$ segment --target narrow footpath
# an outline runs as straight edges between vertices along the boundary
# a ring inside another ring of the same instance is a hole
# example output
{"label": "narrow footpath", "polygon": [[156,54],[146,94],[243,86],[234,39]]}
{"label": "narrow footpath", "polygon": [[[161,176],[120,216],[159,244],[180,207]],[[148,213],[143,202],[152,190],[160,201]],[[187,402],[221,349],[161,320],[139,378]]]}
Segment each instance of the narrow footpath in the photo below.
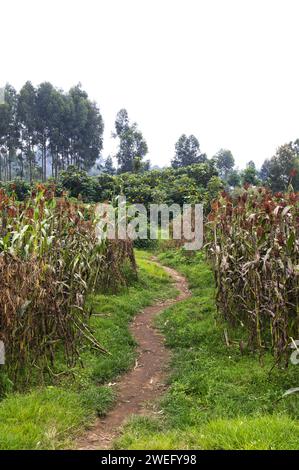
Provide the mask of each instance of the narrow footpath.
{"label": "narrow footpath", "polygon": [[131,370],[120,377],[116,384],[117,396],[117,402],[113,409],[103,418],[98,418],[94,424],[77,441],[76,448],[80,450],[88,450],[111,449],[113,442],[120,432],[122,425],[133,415],[149,415],[147,404],[157,399],[165,390],[165,381],[166,369],[171,355],[164,343],[164,338],[154,326],[154,318],[164,310],[170,306],[185,299],[191,295],[187,281],[181,274],[170,268],[161,265],[155,260],[154,262],[160,265],[172,277],[175,287],[180,293],[176,298],[157,303],[142,310],[135,318],[131,325],[130,330],[138,345],[138,353],[135,365]]}

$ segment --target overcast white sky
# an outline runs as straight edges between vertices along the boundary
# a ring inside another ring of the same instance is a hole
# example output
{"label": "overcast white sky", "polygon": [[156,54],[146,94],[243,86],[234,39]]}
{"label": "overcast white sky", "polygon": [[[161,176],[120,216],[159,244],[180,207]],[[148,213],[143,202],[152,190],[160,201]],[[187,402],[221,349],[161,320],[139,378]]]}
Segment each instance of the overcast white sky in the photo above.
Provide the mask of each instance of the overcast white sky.
{"label": "overcast white sky", "polygon": [[0,83],[9,82],[18,89],[29,79],[36,85],[43,81],[51,81],[54,85],[67,89],[80,81],[90,97],[98,102],[105,122],[105,137],[104,156],[113,151],[114,143],[111,138],[115,115],[120,108],[126,107],[132,120],[136,120],[149,145],[149,156],[153,164],[167,165],[172,157],[175,142],[182,133],[195,134],[199,139],[202,151],[211,156],[222,147],[231,149],[240,168],[252,159],[260,166],[264,159],[272,156],[278,145],[299,137],[299,36],[298,32],[299,0],[48,0],[2,0],[0,10],[1,68]]}

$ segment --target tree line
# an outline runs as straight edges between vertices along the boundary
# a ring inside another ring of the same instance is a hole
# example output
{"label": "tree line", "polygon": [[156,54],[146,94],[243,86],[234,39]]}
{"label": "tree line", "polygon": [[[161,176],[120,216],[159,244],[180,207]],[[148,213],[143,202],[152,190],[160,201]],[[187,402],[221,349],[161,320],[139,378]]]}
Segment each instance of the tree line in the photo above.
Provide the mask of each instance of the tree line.
{"label": "tree line", "polygon": [[295,191],[299,191],[299,138],[295,142],[292,141],[279,147],[276,152],[271,158],[264,161],[260,169],[257,169],[254,161],[249,161],[243,170],[238,170],[235,166],[235,161],[232,153],[228,150],[222,149],[212,159],[216,166],[219,175],[222,179],[225,185],[229,187],[238,187],[247,184],[255,186],[268,186],[275,192],[285,191],[291,186]]}
{"label": "tree line", "polygon": [[[235,165],[235,160],[230,150],[226,149],[220,149],[210,160],[215,166],[225,186],[229,188],[239,187],[245,184],[257,186],[264,185],[269,186],[274,192],[283,191],[287,189],[291,184],[295,191],[299,191],[299,138],[296,141],[285,144],[279,147],[272,158],[266,159],[258,171],[255,164],[252,160],[248,162],[243,170],[238,170]],[[175,154],[171,164],[173,168],[178,168],[199,163],[204,163],[208,161],[207,154],[201,153],[198,139],[193,135],[187,136],[183,134],[176,143],[175,148]]]}
{"label": "tree line", "polygon": [[4,93],[5,101],[0,106],[0,180],[6,181],[16,177],[32,181],[37,179],[45,181],[50,176],[57,178],[60,171],[72,165],[89,170],[95,163],[102,149],[103,143],[103,132],[104,126],[102,117],[96,104],[89,100],[87,93],[83,90],[80,84],[72,88],[66,93],[47,82],[42,83],[36,88],[28,80],[18,93],[10,84],[5,85]]}
{"label": "tree line", "polygon": [[[103,160],[102,156],[104,124],[102,116],[96,103],[91,101],[80,84],[71,88],[67,93],[48,82],[44,82],[35,88],[28,80],[18,93],[11,85],[7,84],[4,90],[4,104],[0,104],[0,181],[10,181],[17,177],[30,181],[37,180],[45,181],[50,176],[57,179],[61,172],[71,166],[88,172],[93,169],[93,173],[105,173],[110,175],[126,173],[142,173],[150,169],[150,161],[145,159],[148,152],[148,145],[136,122],[131,122],[126,109],[122,109],[117,113],[113,137],[118,140],[117,153]],[[235,165],[235,160],[230,150],[222,149],[210,159],[201,151],[198,139],[193,135],[182,134],[176,142],[174,155],[170,166],[175,169],[211,161],[217,170],[225,185],[229,187],[237,187],[247,183],[254,185],[266,184],[276,191],[285,190],[291,182],[295,190],[299,190],[299,140],[280,146],[273,157],[265,160],[259,171],[253,161],[248,162],[245,169],[239,171]]]}

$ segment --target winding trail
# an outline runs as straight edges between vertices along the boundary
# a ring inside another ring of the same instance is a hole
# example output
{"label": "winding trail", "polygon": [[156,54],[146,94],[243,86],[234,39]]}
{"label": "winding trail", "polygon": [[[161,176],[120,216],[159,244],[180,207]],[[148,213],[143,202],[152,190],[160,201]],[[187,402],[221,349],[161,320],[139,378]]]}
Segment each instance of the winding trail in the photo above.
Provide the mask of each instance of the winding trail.
{"label": "winding trail", "polygon": [[180,274],[173,269],[163,266],[154,259],[155,263],[162,267],[172,277],[174,285],[179,292],[178,297],[161,302],[157,302],[153,305],[145,308],[137,315],[131,325],[130,330],[138,345],[138,356],[134,368],[120,377],[116,384],[117,390],[117,402],[114,408],[103,418],[98,418],[89,430],[77,440],[76,446],[77,450],[88,450],[111,449],[112,443],[119,434],[121,426],[133,415],[148,415],[147,402],[154,400],[165,391],[165,383],[166,367],[169,363],[170,353],[164,346],[164,337],[153,327],[153,319],[166,308],[189,297],[191,294],[188,288],[187,280]]}

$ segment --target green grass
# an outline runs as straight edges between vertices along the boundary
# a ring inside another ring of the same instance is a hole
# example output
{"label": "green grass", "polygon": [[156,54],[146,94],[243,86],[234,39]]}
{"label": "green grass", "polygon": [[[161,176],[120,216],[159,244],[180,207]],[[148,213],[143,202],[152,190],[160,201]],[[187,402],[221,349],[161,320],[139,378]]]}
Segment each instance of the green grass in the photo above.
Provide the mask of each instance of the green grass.
{"label": "green grass", "polygon": [[1,427],[0,434],[0,448],[13,450],[24,449],[53,449],[59,447],[60,438],[66,434],[84,423],[87,417],[86,409],[83,405],[80,395],[75,392],[55,387],[47,389],[35,390],[26,395],[16,394],[10,396],[1,403],[0,410]]}
{"label": "green grass", "polygon": [[180,449],[225,450],[298,450],[299,434],[299,423],[286,416],[272,415],[267,416],[212,420],[206,424],[199,426],[192,426],[183,429],[175,428],[166,428],[164,424],[154,423],[148,418],[140,418],[132,420],[125,433],[114,446],[118,449],[141,450],[176,450]]}
{"label": "green grass", "polygon": [[229,332],[230,338],[237,341],[227,348],[223,335],[224,325],[218,323],[215,306],[213,277],[210,269],[200,253],[195,256],[187,257],[180,251],[170,251],[160,256],[161,261],[181,271],[187,276],[193,292],[192,297],[166,310],[159,318],[159,325],[166,337],[167,344],[173,351],[172,371],[169,381],[169,389],[160,404],[161,411],[159,419],[135,418],[126,427],[122,436],[115,444],[115,448],[126,449],[286,449],[299,448],[299,402],[296,394],[280,400],[285,390],[298,385],[298,368],[291,365],[287,370],[276,368],[269,374],[274,361],[270,353],[266,353],[261,364],[258,356],[249,351],[241,352],[238,342],[242,337],[242,331]]}
{"label": "green grass", "polygon": [[24,394],[8,394],[0,403],[0,449],[48,449],[67,448],[72,446],[74,437],[82,431],[85,425],[97,415],[104,415],[113,404],[115,398],[112,386],[107,383],[131,367],[135,359],[135,343],[129,332],[128,325],[138,311],[155,300],[175,296],[175,291],[168,276],[163,269],[150,262],[148,254],[140,251],[137,255],[137,259],[139,267],[139,279],[128,288],[124,288],[117,295],[94,295],[88,300],[93,310],[92,325],[94,333],[99,342],[108,349],[111,355],[102,355],[86,346],[82,349],[81,358],[84,367],[77,366],[69,372],[62,363],[56,369],[57,374],[68,372],[57,377],[54,385],[35,388]]}

